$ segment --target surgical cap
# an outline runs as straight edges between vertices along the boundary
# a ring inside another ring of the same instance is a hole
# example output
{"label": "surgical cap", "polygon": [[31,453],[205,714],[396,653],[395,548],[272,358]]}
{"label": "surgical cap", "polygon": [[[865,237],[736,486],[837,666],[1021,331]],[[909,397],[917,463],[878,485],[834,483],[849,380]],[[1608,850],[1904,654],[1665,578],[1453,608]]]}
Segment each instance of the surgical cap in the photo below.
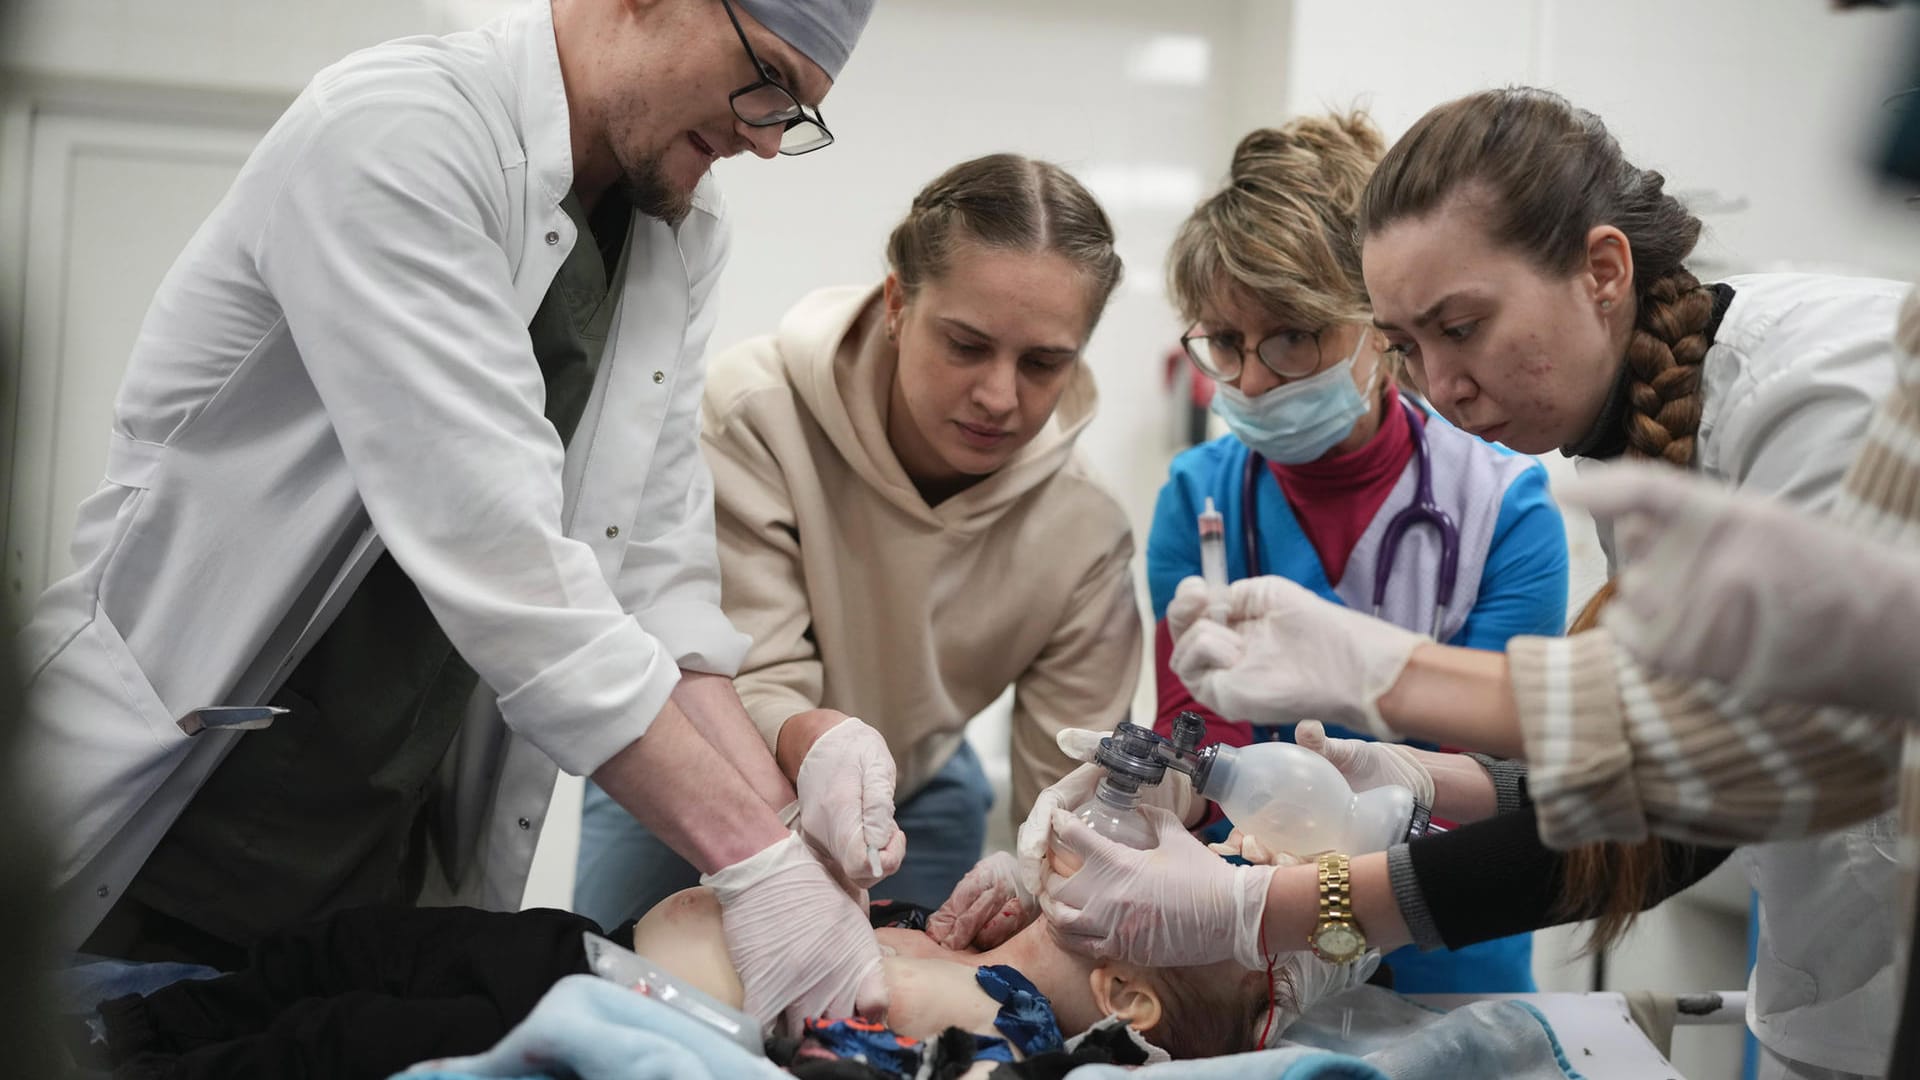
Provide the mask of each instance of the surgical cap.
{"label": "surgical cap", "polygon": [[871,15],[876,0],[735,0],[736,4],[771,32],[818,64],[835,81]]}

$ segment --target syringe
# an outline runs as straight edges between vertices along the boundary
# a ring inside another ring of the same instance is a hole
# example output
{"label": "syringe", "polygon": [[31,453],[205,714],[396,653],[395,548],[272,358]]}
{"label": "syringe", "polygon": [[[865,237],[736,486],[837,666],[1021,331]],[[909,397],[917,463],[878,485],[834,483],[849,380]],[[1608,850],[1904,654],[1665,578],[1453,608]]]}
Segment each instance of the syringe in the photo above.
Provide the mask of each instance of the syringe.
{"label": "syringe", "polygon": [[1215,621],[1225,623],[1229,612],[1227,597],[1228,575],[1223,516],[1217,511],[1213,499],[1208,496],[1198,520],[1202,575],[1212,597],[1207,616]]}

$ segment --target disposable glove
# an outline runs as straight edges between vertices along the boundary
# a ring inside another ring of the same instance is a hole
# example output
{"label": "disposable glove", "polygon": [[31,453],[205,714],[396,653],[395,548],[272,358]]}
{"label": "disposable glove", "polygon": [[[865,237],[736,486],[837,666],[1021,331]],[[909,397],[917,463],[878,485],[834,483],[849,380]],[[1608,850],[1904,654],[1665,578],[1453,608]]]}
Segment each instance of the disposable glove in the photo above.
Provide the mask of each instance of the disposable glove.
{"label": "disposable glove", "polygon": [[[1038,894],[1045,872],[1048,849],[1052,841],[1052,825],[1054,810],[1075,810],[1092,797],[1104,768],[1092,763],[1100,742],[1110,731],[1068,728],[1056,733],[1056,743],[1068,757],[1086,763],[1040,793],[1026,820],[1017,831],[1016,844],[1021,884],[1029,894]],[[1191,781],[1184,773],[1169,769],[1162,783],[1141,789],[1141,806],[1159,806],[1185,821],[1195,801]]]}
{"label": "disposable glove", "polygon": [[1223,856],[1237,856],[1253,864],[1276,866],[1288,866],[1306,862],[1306,858],[1286,852],[1270,850],[1256,838],[1235,826],[1224,841],[1207,844],[1209,849]]}
{"label": "disposable glove", "polygon": [[1355,792],[1391,785],[1406,787],[1412,791],[1416,802],[1431,810],[1435,796],[1435,780],[1416,750],[1401,745],[1327,736],[1320,721],[1303,721],[1296,725],[1294,739],[1297,744],[1324,757],[1339,770]]}
{"label": "disposable glove", "polygon": [[1283,725],[1310,716],[1387,739],[1399,738],[1380,716],[1377,703],[1399,677],[1415,648],[1431,639],[1327,601],[1294,582],[1272,575],[1233,582],[1229,587],[1229,622],[1225,626],[1204,616],[1212,593],[1199,577],[1183,580],[1168,610],[1169,627],[1175,639],[1170,664],[1192,695],[1221,715],[1258,724]]}
{"label": "disposable glove", "polygon": [[745,990],[744,1010],[760,1021],[764,1030],[778,1022],[787,1034],[797,1034],[804,1019],[821,1016],[883,1018],[889,1001],[879,948],[865,913],[856,906],[800,836],[791,834],[752,856],[700,879],[717,894],[728,951]]}
{"label": "disposable glove", "polygon": [[1151,966],[1197,966],[1230,959],[1255,970],[1266,967],[1259,938],[1273,866],[1231,866],[1189,834],[1179,819],[1163,808],[1143,808],[1155,845],[1140,851],[1104,838],[1066,812],[1057,812],[1053,824],[1056,852],[1077,858],[1081,865],[1070,877],[1050,872],[1041,895],[1042,905],[1062,943],[1081,953]]}
{"label": "disposable glove", "polygon": [[971,948],[990,949],[1005,943],[1038,916],[1040,909],[1032,891],[1021,885],[1016,857],[1003,850],[988,854],[968,872],[956,886],[952,894],[928,920],[927,933],[937,944],[956,951]]}
{"label": "disposable glove", "polygon": [[[1271,991],[1271,1014],[1262,1025],[1263,1048],[1272,1048],[1284,1041],[1283,1034],[1299,1018],[1325,1000],[1364,984],[1377,968],[1382,954],[1377,950],[1369,950],[1356,960],[1338,965],[1321,960],[1308,949],[1296,948],[1276,956]],[[1252,863],[1284,867],[1309,861],[1301,856],[1267,850],[1258,840],[1235,827],[1224,842],[1207,845],[1218,854],[1238,856]]]}
{"label": "disposable glove", "polygon": [[862,721],[849,717],[820,735],[806,753],[795,779],[801,832],[856,888],[869,888],[900,868],[907,841],[894,819],[895,763],[883,736]]}
{"label": "disposable glove", "polygon": [[562,1076],[586,1080],[656,1080],[669,1077],[748,1076],[777,1077],[787,1075],[763,1059],[755,1059],[717,1033],[708,1034],[696,1021],[679,1017],[671,1008],[627,987],[590,975],[571,975],[555,983],[529,1015],[490,1050],[478,1055],[425,1062],[401,1074],[452,1078]]}
{"label": "disposable glove", "polygon": [[1709,678],[1728,688],[1727,703],[1737,709],[1781,701],[1844,706],[1871,713],[1920,715],[1920,663],[1916,663],[1915,642],[1920,640],[1920,556],[1910,549],[1884,544],[1780,503],[1756,499],[1663,468],[1625,465],[1593,470],[1555,495],[1613,525],[1624,567],[1617,576],[1618,596],[1602,617],[1620,649],[1651,670],[1686,679]]}

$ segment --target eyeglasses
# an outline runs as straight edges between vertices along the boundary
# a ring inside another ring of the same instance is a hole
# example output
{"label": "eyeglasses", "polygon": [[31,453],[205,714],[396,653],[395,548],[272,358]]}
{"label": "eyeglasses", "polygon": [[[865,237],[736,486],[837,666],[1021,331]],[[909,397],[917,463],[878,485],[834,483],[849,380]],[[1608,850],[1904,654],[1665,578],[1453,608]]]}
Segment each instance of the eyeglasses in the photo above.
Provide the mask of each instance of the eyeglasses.
{"label": "eyeglasses", "polygon": [[835,140],[824,124],[819,111],[802,105],[788,89],[775,79],[773,69],[758,58],[749,42],[729,0],[721,1],[755,71],[762,73],[759,80],[729,95],[731,109],[739,120],[752,127],[768,127],[784,125],[779,151],[783,155],[799,155],[823,148]]}
{"label": "eyeglasses", "polygon": [[[1321,367],[1320,334],[1325,328],[1312,331],[1289,329],[1281,330],[1260,341],[1251,351],[1269,371],[1282,378],[1298,378],[1312,374]],[[1248,350],[1238,334],[1197,335],[1190,333],[1180,339],[1188,358],[1204,374],[1217,381],[1231,383],[1237,381],[1243,371]]]}

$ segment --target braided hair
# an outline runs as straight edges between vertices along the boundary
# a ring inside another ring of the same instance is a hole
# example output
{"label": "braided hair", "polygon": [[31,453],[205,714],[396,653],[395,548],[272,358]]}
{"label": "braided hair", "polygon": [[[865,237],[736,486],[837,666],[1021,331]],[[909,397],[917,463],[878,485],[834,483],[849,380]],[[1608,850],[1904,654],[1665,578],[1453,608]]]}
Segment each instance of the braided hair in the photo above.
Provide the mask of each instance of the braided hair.
{"label": "braided hair", "polygon": [[1060,166],[1011,153],[999,153],[968,160],[945,171],[917,193],[905,218],[892,230],[887,247],[888,262],[909,297],[925,282],[938,279],[946,273],[956,235],[991,247],[1016,251],[1050,251],[1061,255],[1086,274],[1096,317],[1121,279],[1122,267],[1110,219],[1089,191]]}

